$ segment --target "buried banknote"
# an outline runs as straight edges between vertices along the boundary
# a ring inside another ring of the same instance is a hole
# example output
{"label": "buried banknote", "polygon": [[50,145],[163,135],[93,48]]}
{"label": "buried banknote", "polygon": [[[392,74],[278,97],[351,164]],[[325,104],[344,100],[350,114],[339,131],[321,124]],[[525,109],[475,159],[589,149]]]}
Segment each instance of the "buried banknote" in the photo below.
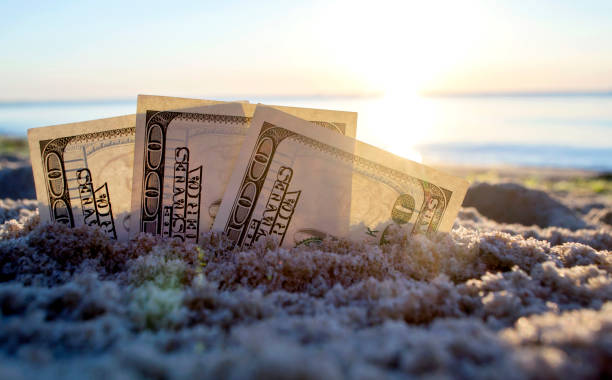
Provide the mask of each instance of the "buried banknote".
{"label": "buried banknote", "polygon": [[128,236],[131,183],[132,176],[135,115],[123,116],[76,123],[29,129],[28,136],[32,167],[41,220],[60,223],[73,227],[82,225],[97,226],[110,238],[125,240]]}
{"label": "buried banknote", "polygon": [[[189,242],[197,242],[200,234],[210,230],[220,205],[235,162],[247,132],[256,106],[244,102],[207,105],[196,99],[188,99],[140,95],[138,101],[132,194],[131,235],[144,232]],[[316,127],[331,130],[333,134],[355,136],[357,114],[352,112],[335,111],[290,107],[272,106],[304,119],[313,121]]]}
{"label": "buried banknote", "polygon": [[315,242],[328,237],[384,243],[386,234],[393,228],[406,228],[413,234],[450,230],[468,187],[467,181],[448,175],[366,144],[330,131],[269,107],[258,106],[246,139],[242,146],[212,230],[224,232],[236,245],[244,248],[270,236],[283,246],[289,247]]}
{"label": "buried banknote", "polygon": [[[29,147],[41,221],[62,223],[72,227],[84,225],[99,227],[108,237],[124,241],[129,238],[136,115],[123,116],[52,126],[35,128],[28,130]],[[201,104],[217,104],[222,102],[201,99]]]}

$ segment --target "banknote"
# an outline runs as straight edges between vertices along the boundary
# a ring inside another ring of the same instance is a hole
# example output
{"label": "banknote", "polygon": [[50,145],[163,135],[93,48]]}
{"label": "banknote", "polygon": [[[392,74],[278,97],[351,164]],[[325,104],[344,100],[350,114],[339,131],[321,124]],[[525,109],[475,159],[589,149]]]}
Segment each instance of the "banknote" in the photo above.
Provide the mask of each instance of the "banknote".
{"label": "banknote", "polygon": [[128,238],[128,233],[131,204],[130,194],[132,181],[135,126],[135,115],[124,116],[76,123],[29,129],[28,134],[30,154],[41,220],[62,223],[73,227],[82,225],[97,226],[110,238],[124,240]]}
{"label": "banknote", "polygon": [[[29,129],[28,134],[31,160],[41,220],[62,223],[73,227],[83,225],[98,226],[111,238],[126,241],[129,237],[131,201],[136,115],[127,115],[118,117]],[[224,102],[211,100],[200,100],[200,104],[219,104]]]}
{"label": "banknote", "polygon": [[467,181],[440,172],[420,164],[399,157],[372,146],[312,125],[308,122],[268,107],[258,106],[235,165],[213,227],[214,231],[222,231],[237,245],[244,248],[270,236],[283,246],[290,247],[319,241],[327,237],[385,243],[390,231],[400,227],[413,234],[447,231],[451,228],[468,186]]}
{"label": "banknote", "polygon": [[[210,105],[199,100],[141,95],[138,99],[132,201],[131,236],[143,232],[174,238],[188,242],[197,242],[201,233],[210,230],[219,207],[235,161],[250,124],[256,106],[245,102]],[[355,135],[357,113],[290,107],[272,106],[287,112],[314,122],[317,128],[327,129],[334,134]]]}

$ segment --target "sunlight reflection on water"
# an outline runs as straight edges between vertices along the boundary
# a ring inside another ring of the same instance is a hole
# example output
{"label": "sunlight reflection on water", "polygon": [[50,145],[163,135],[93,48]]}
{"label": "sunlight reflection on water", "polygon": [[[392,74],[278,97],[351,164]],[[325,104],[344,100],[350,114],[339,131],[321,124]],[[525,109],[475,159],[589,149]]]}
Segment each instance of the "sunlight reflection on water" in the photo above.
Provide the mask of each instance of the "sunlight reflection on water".
{"label": "sunlight reflection on water", "polygon": [[[258,97],[254,96],[208,97],[213,99],[230,100],[248,99],[253,103],[261,103],[355,111],[359,113],[357,138],[401,156],[417,161],[431,162],[448,161],[469,164],[515,164],[612,169],[612,97],[575,96],[535,97],[424,97],[398,94],[394,96],[374,97]],[[0,103],[0,133],[24,137],[28,128],[134,113],[136,104],[134,99],[108,101],[4,104]]]}

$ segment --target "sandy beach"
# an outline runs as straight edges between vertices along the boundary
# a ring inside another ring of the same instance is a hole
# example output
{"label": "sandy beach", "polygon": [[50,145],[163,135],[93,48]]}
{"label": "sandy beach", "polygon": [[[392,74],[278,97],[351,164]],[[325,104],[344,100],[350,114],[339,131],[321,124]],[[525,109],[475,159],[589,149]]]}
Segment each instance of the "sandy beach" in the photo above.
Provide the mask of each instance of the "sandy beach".
{"label": "sandy beach", "polygon": [[0,157],[0,378],[154,378],[159,379],[226,378],[381,379],[407,376],[447,378],[600,378],[612,376],[612,180],[609,174],[575,170],[500,167],[488,168],[446,166],[442,169],[469,179],[472,184],[452,231],[429,238],[396,234],[386,246],[327,240],[320,246],[281,250],[269,242],[247,251],[231,251],[225,238],[208,233],[198,247],[144,236],[127,244],[115,243],[94,229],[39,224],[27,157],[11,150]]}
{"label": "sandy beach", "polygon": [[146,1],[66,2],[1,0],[0,114],[0,379],[188,379],[374,379],[612,379],[612,1],[347,1],[186,1],[171,5]]}

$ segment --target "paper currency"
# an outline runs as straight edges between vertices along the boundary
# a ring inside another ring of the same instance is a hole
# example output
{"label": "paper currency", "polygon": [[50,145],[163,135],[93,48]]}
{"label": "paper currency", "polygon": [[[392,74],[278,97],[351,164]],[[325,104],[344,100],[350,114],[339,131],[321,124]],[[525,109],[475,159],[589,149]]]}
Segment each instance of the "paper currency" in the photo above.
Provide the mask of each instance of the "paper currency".
{"label": "paper currency", "polygon": [[36,128],[28,130],[29,147],[41,221],[53,221],[71,226],[87,225],[100,227],[110,238],[127,240],[131,205],[131,190],[133,166],[133,150],[135,127],[135,115],[124,116],[48,127]]}
{"label": "paper currency", "polygon": [[[144,232],[175,238],[188,242],[197,242],[200,234],[210,229],[218,210],[235,162],[251,121],[255,106],[247,103],[231,103],[210,105],[199,100],[150,96],[138,96],[138,102],[132,195],[132,221],[130,231],[131,236]],[[342,133],[355,137],[357,113],[273,106],[299,117],[310,120],[336,134]]]}
{"label": "paper currency", "polygon": [[434,231],[447,231],[451,228],[468,186],[467,181],[444,174],[420,164],[396,156],[377,148],[312,125],[305,121],[271,108],[258,106],[236,163],[213,227],[214,231],[222,231],[239,246],[247,247],[268,236],[273,236],[282,246],[291,247],[312,242],[328,237],[342,237],[379,243],[384,243],[390,227],[409,228],[412,233],[426,233]]}

